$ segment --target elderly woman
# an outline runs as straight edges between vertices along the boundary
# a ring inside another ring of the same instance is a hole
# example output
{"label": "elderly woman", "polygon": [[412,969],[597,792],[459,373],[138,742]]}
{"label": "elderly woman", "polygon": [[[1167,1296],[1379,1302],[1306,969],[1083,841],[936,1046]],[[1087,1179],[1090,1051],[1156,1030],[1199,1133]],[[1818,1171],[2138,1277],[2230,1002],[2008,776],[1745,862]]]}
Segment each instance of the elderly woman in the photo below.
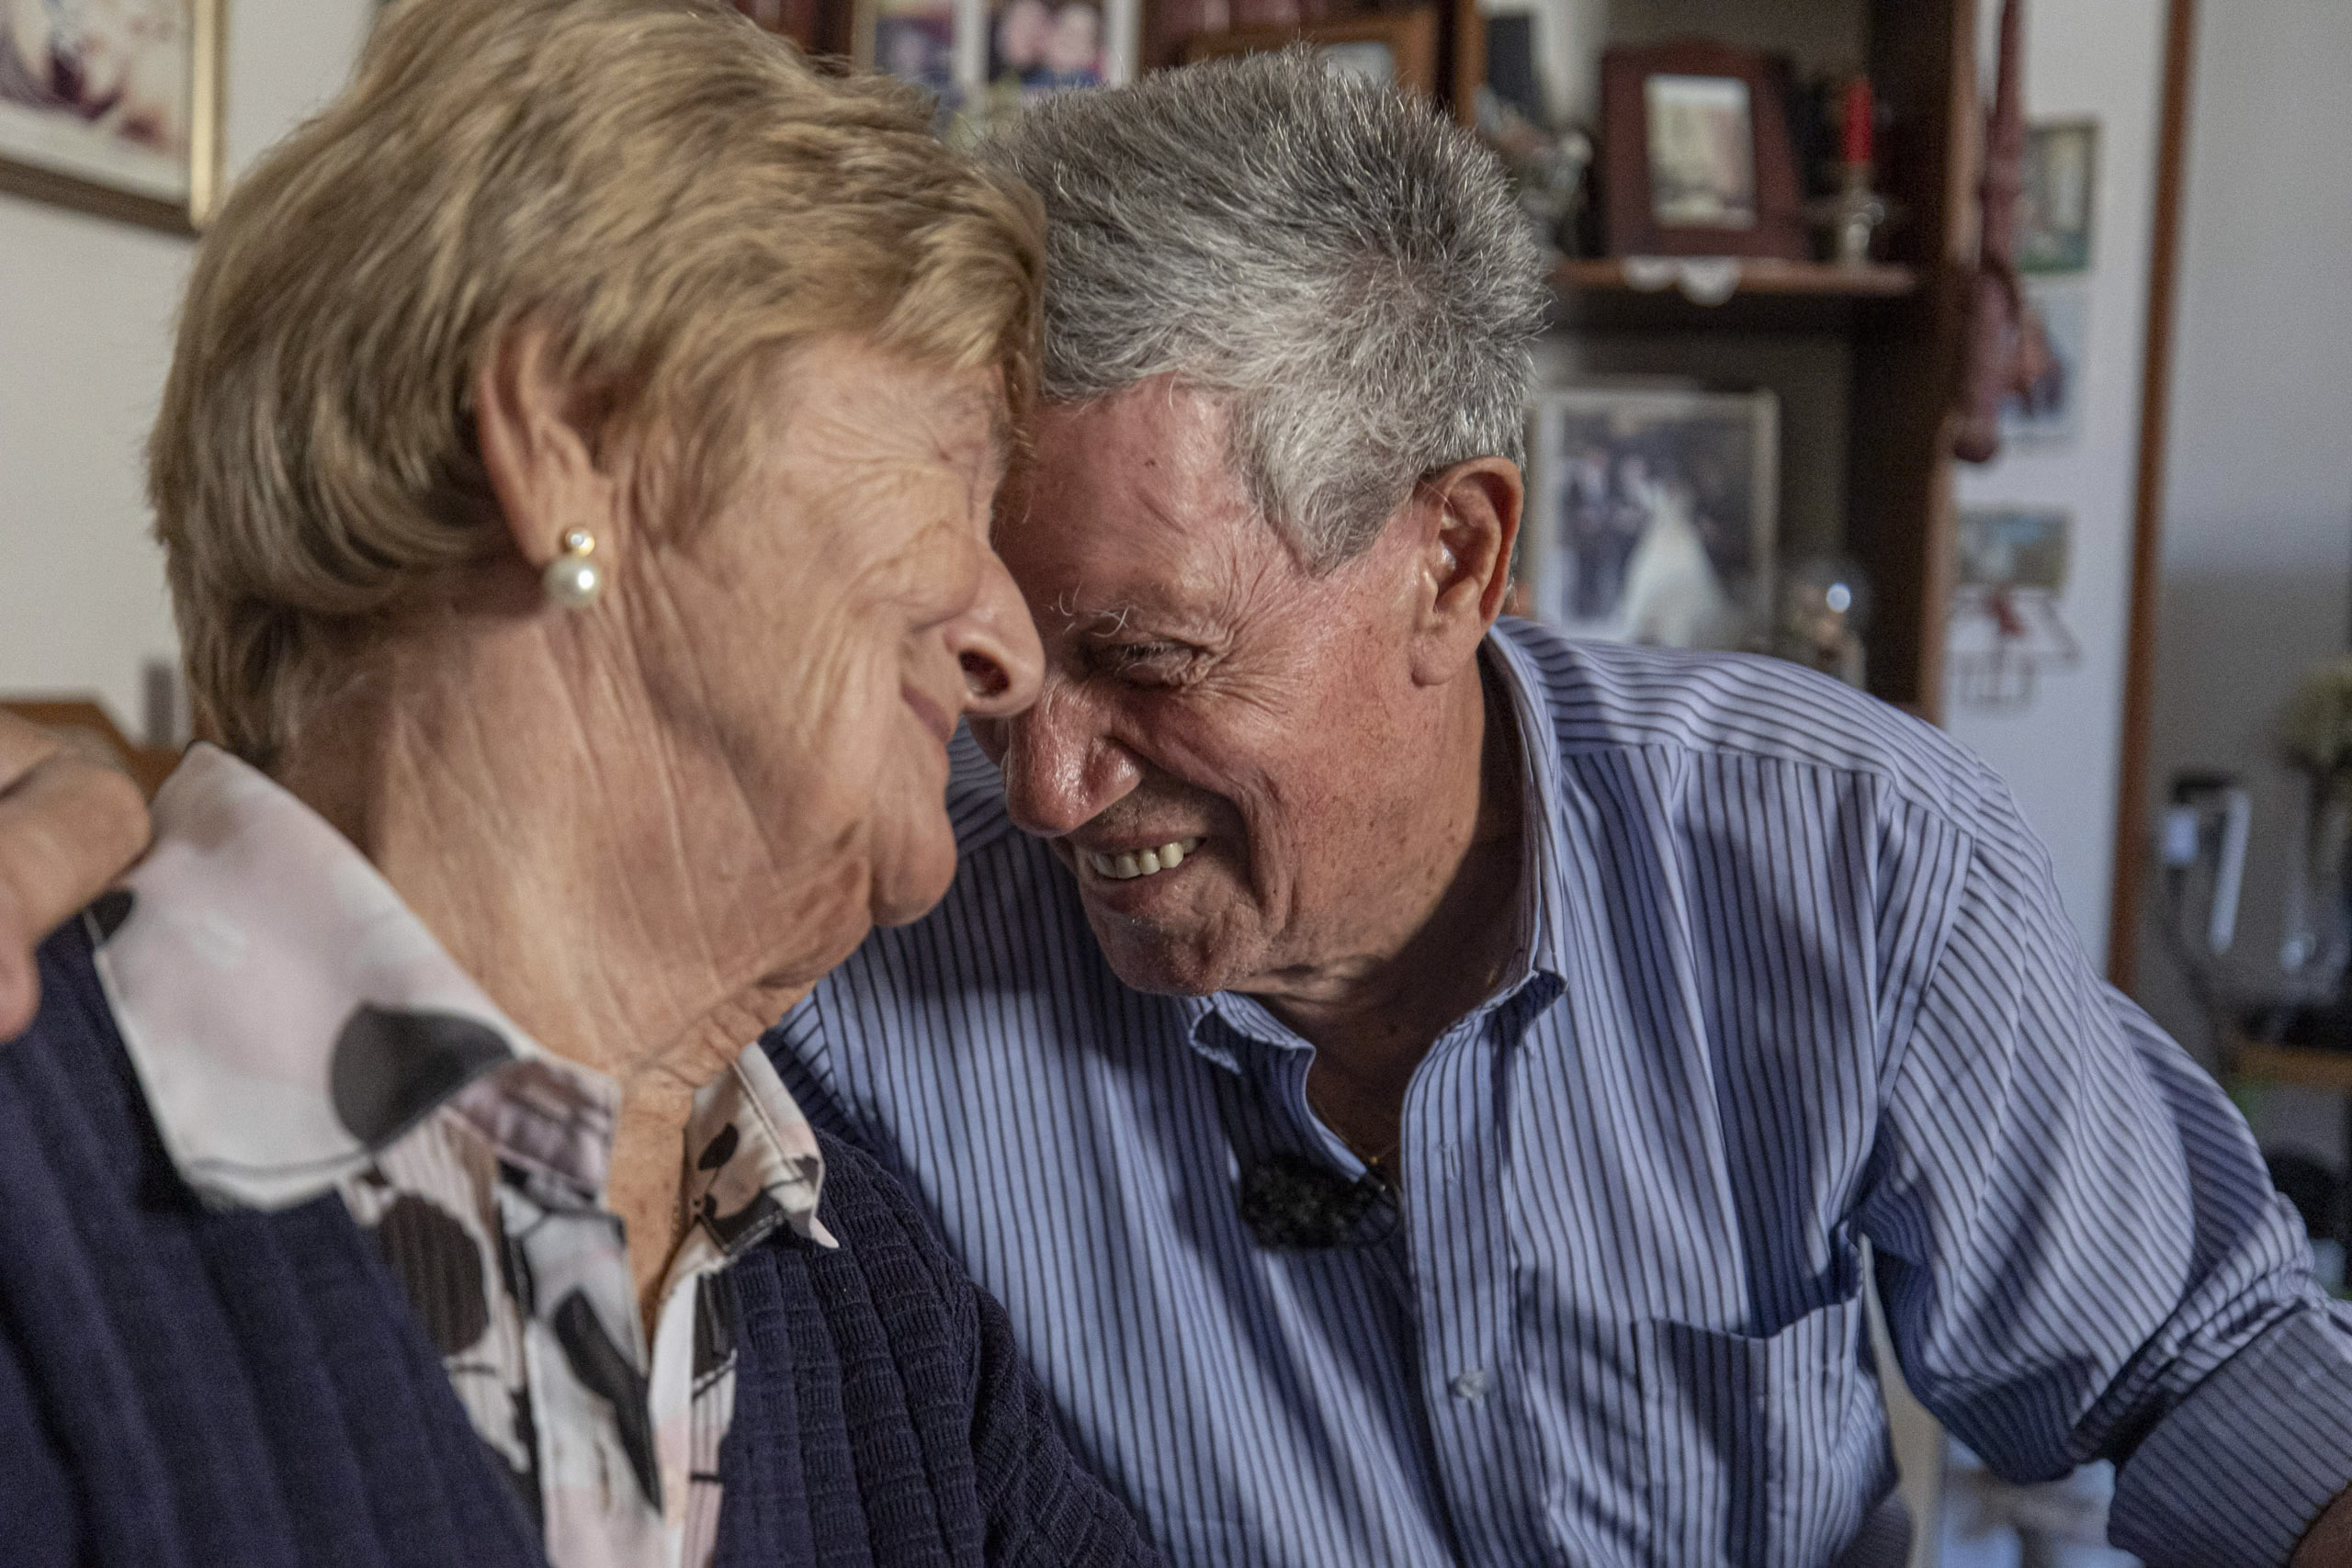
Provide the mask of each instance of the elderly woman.
{"label": "elderly woman", "polygon": [[0,1060],[0,1527],[10,1563],[381,1564],[1124,1562],[1146,1555],[1130,1520],[1068,1458],[1001,1322],[872,1165],[812,1134],[752,1041],[786,1001],[882,922],[922,912],[953,874],[944,752],[959,715],[1014,712],[1036,686],[1035,637],[987,538],[991,500],[1031,385],[1041,236],[1035,203],[929,138],[922,103],[884,82],[820,80],[786,48],[709,7],[640,0],[413,0],[390,11],[348,93],[250,174],[201,247],[152,451],[152,493],[205,736],[156,800],[153,853],[40,954],[40,1012]]}

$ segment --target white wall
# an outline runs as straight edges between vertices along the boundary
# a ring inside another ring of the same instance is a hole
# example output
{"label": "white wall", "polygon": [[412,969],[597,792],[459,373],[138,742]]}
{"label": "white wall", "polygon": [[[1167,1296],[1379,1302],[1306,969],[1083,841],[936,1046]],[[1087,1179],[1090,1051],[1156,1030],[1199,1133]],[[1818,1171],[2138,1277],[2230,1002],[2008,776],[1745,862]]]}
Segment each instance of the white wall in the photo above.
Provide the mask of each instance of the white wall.
{"label": "white wall", "polygon": [[[0,194],[0,693],[98,691],[126,726],[138,723],[141,659],[175,656],[176,646],[142,491],[141,449],[170,356],[170,332],[192,248],[187,241]],[[229,0],[226,154],[232,175],[344,83],[373,8],[370,0]]]}
{"label": "white wall", "polygon": [[[2256,793],[2256,829],[2238,952],[2256,964],[2276,955],[2282,872],[2300,797],[2294,779],[2276,762],[2276,718],[2305,668],[2346,650],[2352,611],[2352,299],[2346,296],[2352,206],[2342,198],[2352,165],[2352,6],[2337,0],[2211,0],[2200,10],[2168,466],[2150,779],[2153,806],[2174,771],[2214,766],[2241,772]],[[2143,917],[2139,997],[2176,1035],[2197,1044],[2205,1032],[2155,940],[2152,903]],[[2340,1159],[2343,1133],[2324,1106],[2308,1143]]]}
{"label": "white wall", "polygon": [[[2097,118],[2100,129],[2089,297],[2089,334],[2079,428],[2064,446],[2013,449],[1983,468],[1962,465],[1957,488],[1962,506],[2009,503],[2067,508],[2074,513],[2074,554],[2058,614],[2083,648],[2077,667],[2044,673],[2031,705],[2009,713],[1971,709],[1947,690],[1946,728],[1999,770],[2052,852],[2062,896],[2095,964],[2104,966],[2111,893],[2135,478],[2141,411],[2154,185],[2166,0],[2034,0],[2027,8],[2026,101],[2029,120]],[[1984,0],[1987,70],[1998,0]]]}

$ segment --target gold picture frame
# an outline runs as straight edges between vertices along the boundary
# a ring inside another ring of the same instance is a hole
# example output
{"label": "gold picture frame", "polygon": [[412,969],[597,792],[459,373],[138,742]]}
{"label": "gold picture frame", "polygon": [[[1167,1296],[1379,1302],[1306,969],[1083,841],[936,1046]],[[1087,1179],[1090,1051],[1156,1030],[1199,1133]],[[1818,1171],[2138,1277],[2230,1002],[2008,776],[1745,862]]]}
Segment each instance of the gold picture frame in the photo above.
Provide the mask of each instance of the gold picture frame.
{"label": "gold picture frame", "polygon": [[[149,0],[108,12],[116,30],[71,47],[91,51],[101,78],[92,83],[65,68],[75,62],[51,39],[17,40],[0,24],[0,191],[176,234],[193,235],[207,222],[220,195],[227,0]],[[71,0],[50,25],[64,28],[75,16]]]}

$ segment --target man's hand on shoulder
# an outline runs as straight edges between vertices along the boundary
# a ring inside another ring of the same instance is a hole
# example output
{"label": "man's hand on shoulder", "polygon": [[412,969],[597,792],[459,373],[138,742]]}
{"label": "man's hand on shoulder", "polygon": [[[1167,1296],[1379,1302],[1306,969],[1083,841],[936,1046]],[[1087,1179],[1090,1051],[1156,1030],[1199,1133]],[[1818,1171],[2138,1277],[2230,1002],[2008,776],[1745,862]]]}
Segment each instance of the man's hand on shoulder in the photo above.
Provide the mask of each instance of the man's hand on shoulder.
{"label": "man's hand on shoulder", "polygon": [[82,753],[55,736],[12,715],[0,712],[0,1041],[11,1040],[29,1024],[40,1000],[34,951],[53,929],[96,897],[142,852],[149,837],[149,817],[140,788],[128,775]]}

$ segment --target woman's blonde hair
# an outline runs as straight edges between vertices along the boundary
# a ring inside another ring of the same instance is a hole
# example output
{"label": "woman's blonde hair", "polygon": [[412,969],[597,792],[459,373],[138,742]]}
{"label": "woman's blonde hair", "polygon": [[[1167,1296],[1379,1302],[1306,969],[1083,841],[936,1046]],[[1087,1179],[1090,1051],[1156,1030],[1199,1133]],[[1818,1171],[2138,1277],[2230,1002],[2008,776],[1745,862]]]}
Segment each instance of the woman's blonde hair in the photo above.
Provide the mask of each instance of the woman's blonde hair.
{"label": "woman's blonde hair", "polygon": [[478,367],[525,321],[550,331],[566,380],[589,401],[600,437],[630,448],[641,515],[689,522],[724,503],[747,458],[746,417],[757,382],[797,340],[845,330],[943,368],[1001,367],[1016,420],[1033,390],[1043,222],[1034,196],[941,144],[919,94],[881,78],[830,78],[730,11],[694,0],[401,0],[388,10],[347,93],[268,153],[234,190],[199,249],[150,453],[150,487],[202,734],[267,767],[371,625],[438,571],[510,549],[479,457],[469,405]]}

